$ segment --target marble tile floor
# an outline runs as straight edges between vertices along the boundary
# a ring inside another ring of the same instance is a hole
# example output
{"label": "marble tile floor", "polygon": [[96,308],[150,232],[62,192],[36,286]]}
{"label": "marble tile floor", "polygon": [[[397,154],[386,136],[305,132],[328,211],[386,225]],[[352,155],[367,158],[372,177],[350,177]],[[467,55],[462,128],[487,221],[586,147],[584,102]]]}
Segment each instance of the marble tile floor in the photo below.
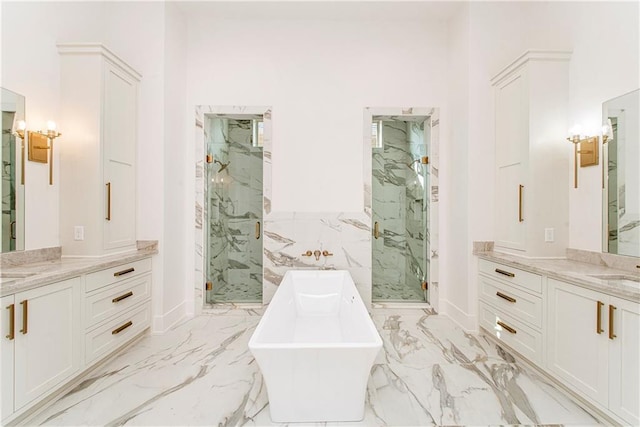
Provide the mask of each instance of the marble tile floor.
{"label": "marble tile floor", "polygon": [[[270,421],[266,389],[257,366],[246,345],[260,317],[256,310],[230,310],[226,315],[204,315],[185,321],[164,335],[146,337],[103,366],[73,390],[31,420],[28,424],[61,425],[185,425],[252,426],[275,425]],[[537,374],[515,362],[513,357],[484,337],[465,333],[447,318],[416,309],[373,309],[373,319],[384,341],[384,351],[377,357],[368,386],[365,419],[359,423],[338,423],[342,425],[385,426],[544,424],[595,425],[598,421]]]}

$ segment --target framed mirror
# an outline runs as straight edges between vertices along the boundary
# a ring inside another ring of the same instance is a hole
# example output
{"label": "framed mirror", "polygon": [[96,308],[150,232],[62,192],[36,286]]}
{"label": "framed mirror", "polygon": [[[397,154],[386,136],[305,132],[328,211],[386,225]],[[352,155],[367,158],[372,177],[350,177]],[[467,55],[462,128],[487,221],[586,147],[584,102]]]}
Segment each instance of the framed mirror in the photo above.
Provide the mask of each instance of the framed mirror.
{"label": "framed mirror", "polygon": [[0,164],[2,168],[1,200],[2,204],[2,215],[0,232],[1,252],[7,252],[24,249],[25,180],[24,171],[25,150],[24,129],[20,129],[20,122],[25,120],[25,97],[8,89],[0,88],[0,101],[2,108],[2,147],[0,151]]}
{"label": "framed mirror", "polygon": [[636,257],[640,257],[640,163],[639,100],[640,90],[634,91],[607,101],[603,105],[603,123],[609,127],[608,135],[603,148],[603,252]]}

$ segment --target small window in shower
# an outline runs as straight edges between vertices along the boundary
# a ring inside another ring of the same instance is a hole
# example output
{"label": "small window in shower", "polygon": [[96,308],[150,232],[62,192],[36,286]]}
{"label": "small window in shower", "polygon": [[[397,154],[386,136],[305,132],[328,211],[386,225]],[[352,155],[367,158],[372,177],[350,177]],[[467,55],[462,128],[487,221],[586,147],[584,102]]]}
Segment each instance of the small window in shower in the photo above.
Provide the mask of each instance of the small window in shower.
{"label": "small window in shower", "polygon": [[263,147],[264,124],[263,120],[254,119],[252,122],[253,131],[252,142],[253,147]]}
{"label": "small window in shower", "polygon": [[375,120],[372,122],[371,135],[371,142],[373,148],[383,148],[382,125],[382,120]]}

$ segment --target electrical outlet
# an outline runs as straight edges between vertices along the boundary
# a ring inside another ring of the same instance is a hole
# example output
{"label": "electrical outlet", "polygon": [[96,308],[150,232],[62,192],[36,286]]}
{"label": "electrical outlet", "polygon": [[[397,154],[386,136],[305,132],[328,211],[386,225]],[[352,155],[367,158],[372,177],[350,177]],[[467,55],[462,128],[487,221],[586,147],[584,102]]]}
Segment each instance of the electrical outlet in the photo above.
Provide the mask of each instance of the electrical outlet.
{"label": "electrical outlet", "polygon": [[79,241],[85,240],[84,239],[84,227],[82,226],[75,226],[74,229],[74,240]]}
{"label": "electrical outlet", "polygon": [[554,228],[545,228],[544,233],[545,238],[545,242],[554,242]]}

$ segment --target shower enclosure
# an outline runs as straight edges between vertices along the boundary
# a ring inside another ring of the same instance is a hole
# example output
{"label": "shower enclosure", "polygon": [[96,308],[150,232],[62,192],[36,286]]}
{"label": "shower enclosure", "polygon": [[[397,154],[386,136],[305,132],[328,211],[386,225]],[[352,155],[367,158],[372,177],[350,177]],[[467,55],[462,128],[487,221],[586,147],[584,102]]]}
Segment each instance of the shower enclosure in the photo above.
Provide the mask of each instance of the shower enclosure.
{"label": "shower enclosure", "polygon": [[233,116],[229,115],[206,115],[204,124],[206,161],[205,166],[205,242],[205,272],[207,280],[206,302],[210,304],[223,303],[258,303],[262,301],[262,239],[263,185],[263,123],[260,115]]}
{"label": "shower enclosure", "polygon": [[374,116],[372,126],[372,213],[373,224],[372,265],[372,297],[373,301],[396,302],[429,302],[428,287],[428,207],[429,169],[428,165],[429,141],[429,132],[425,132],[425,127],[429,127],[429,117],[420,116],[406,117],[396,116],[392,117]]}

